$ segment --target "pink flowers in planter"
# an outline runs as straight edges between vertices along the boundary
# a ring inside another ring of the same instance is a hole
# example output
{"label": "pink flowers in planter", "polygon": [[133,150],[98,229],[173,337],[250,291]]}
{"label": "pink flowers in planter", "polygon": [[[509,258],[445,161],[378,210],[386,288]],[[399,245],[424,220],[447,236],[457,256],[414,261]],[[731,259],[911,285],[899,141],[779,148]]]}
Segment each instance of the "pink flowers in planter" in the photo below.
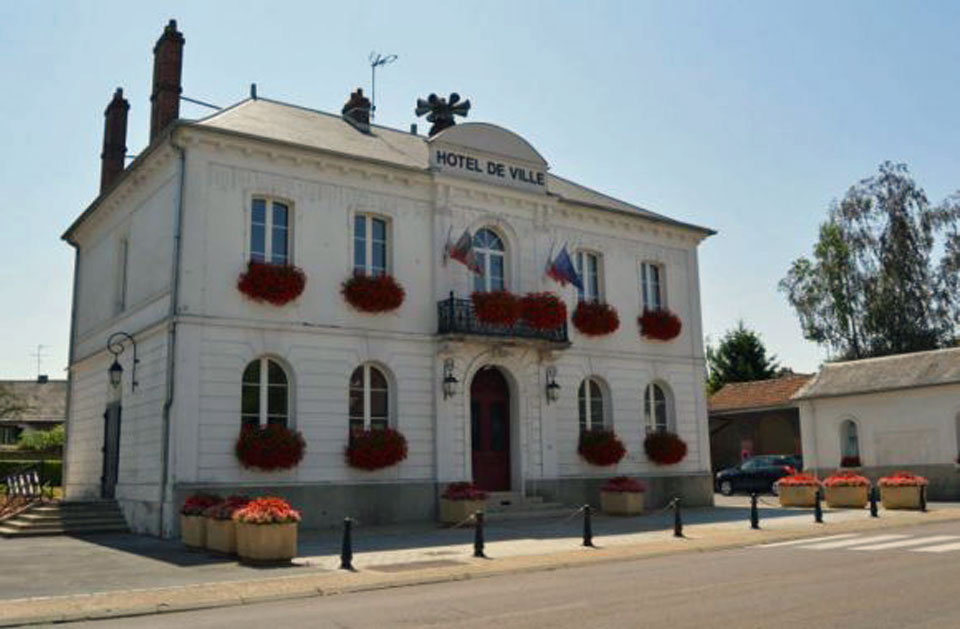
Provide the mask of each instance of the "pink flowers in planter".
{"label": "pink flowers in planter", "polygon": [[869,487],[871,483],[869,479],[855,472],[849,471],[844,471],[835,473],[822,482],[825,487]]}
{"label": "pink flowers in planter", "polygon": [[487,492],[478,488],[472,482],[455,482],[449,484],[441,496],[443,499],[455,501],[484,501],[487,497]]}
{"label": "pink flowers in planter", "polygon": [[920,476],[904,471],[898,471],[889,476],[880,478],[877,484],[881,487],[919,487],[928,485],[928,480],[924,477]]}
{"label": "pink flowers in planter", "polygon": [[624,476],[620,476],[609,479],[601,488],[601,491],[617,493],[642,493],[646,491],[646,486],[641,481]]}
{"label": "pink flowers in planter", "polygon": [[233,521],[241,523],[261,525],[295,523],[301,520],[300,512],[292,508],[288,502],[281,498],[269,496],[253,499],[233,514]]}

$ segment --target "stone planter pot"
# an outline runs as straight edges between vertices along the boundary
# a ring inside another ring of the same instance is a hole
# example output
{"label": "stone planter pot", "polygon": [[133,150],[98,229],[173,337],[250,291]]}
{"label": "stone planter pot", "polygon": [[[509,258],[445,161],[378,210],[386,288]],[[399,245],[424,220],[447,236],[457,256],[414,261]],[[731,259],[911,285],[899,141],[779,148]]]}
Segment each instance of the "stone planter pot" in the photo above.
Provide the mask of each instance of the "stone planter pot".
{"label": "stone planter pot", "polygon": [[440,502],[440,521],[446,525],[453,525],[461,522],[477,511],[483,511],[485,506],[485,500],[449,500],[441,497]]}
{"label": "stone planter pot", "polygon": [[784,486],[780,485],[778,490],[778,494],[780,505],[784,507],[814,507],[816,500],[817,486]]}
{"label": "stone planter pot", "polygon": [[881,486],[880,490],[882,506],[886,509],[920,509],[920,494],[921,487],[917,486],[907,486],[885,487]]}
{"label": "stone planter pot", "polygon": [[228,554],[235,554],[237,550],[236,535],[236,524],[231,520],[221,520],[208,518],[206,524],[206,542],[205,547],[209,550],[217,553]]}
{"label": "stone planter pot", "polygon": [[824,487],[825,499],[829,507],[852,508],[864,508],[868,502],[868,492],[869,488],[864,486],[860,487],[845,486],[833,487]]}
{"label": "stone planter pot", "polygon": [[298,523],[294,522],[281,524],[267,524],[261,525],[236,522],[236,541],[237,553],[242,560],[253,562],[273,562],[288,561],[295,557],[297,552],[297,539]]}
{"label": "stone planter pot", "polygon": [[180,520],[181,540],[187,546],[193,548],[204,548],[206,541],[206,518],[202,516],[181,515]]}
{"label": "stone planter pot", "polygon": [[601,509],[603,513],[611,515],[637,515],[642,513],[644,508],[644,492],[619,492],[601,491],[600,495],[601,501]]}

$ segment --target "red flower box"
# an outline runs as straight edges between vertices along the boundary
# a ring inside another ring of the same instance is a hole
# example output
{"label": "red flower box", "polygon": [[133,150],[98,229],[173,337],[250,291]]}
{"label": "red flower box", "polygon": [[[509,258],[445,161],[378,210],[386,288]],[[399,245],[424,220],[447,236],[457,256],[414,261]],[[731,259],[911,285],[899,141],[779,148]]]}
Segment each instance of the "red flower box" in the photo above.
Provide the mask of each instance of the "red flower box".
{"label": "red flower box", "polygon": [[613,431],[600,428],[582,431],[579,438],[578,451],[579,455],[591,464],[599,466],[609,466],[617,464],[626,454],[626,449],[622,441],[617,437]]}
{"label": "red flower box", "polygon": [[399,431],[390,428],[356,431],[352,433],[345,452],[347,463],[352,467],[370,471],[392,466],[406,459],[408,451],[407,441]]}
{"label": "red flower box", "polygon": [[666,309],[645,310],[638,320],[641,335],[648,338],[664,341],[670,340],[678,336],[682,329],[682,324],[678,316]]}
{"label": "red flower box", "polygon": [[296,466],[303,459],[305,448],[305,441],[300,433],[278,424],[263,426],[243,426],[235,447],[235,455],[244,467],[255,468],[265,471],[288,469]]}
{"label": "red flower box", "polygon": [[391,311],[400,307],[405,297],[405,291],[393,277],[389,275],[368,276],[361,273],[355,273],[352,277],[344,281],[341,286],[341,293],[346,301],[356,309],[363,312],[378,313]]}
{"label": "red flower box", "polygon": [[806,473],[797,473],[779,479],[777,483],[782,486],[807,487],[817,487],[822,483],[813,475]]}
{"label": "red flower box", "polygon": [[612,333],[619,328],[619,317],[615,308],[609,304],[598,302],[580,301],[572,316],[573,325],[583,334],[589,336],[600,336]]}
{"label": "red flower box", "polygon": [[852,471],[845,471],[843,472],[837,472],[824,480],[822,484],[826,487],[868,487],[870,483],[869,479]]}
{"label": "red flower box", "polygon": [[678,463],[686,456],[688,448],[686,443],[675,433],[664,431],[656,431],[647,435],[644,442],[644,449],[647,457],[657,465],[669,465]]}
{"label": "red flower box", "polygon": [[186,498],[180,510],[180,515],[194,516],[198,516],[202,515],[206,509],[219,504],[224,500],[221,497],[214,494],[194,494]]}
{"label": "red flower box", "polygon": [[918,487],[928,485],[928,480],[924,477],[920,476],[904,471],[898,471],[889,476],[880,478],[877,484],[881,487]]}
{"label": "red flower box", "polygon": [[233,516],[234,522],[261,525],[295,523],[300,522],[301,518],[299,511],[293,509],[287,501],[281,498],[268,496],[254,499],[250,501],[244,506],[236,511]]}
{"label": "red flower box", "polygon": [[449,484],[441,496],[443,499],[455,501],[481,501],[487,499],[487,492],[478,488],[472,482],[455,482]]}
{"label": "red flower box", "polygon": [[234,495],[205,509],[202,514],[205,517],[217,520],[232,520],[234,513],[245,506],[250,502],[250,498],[244,496]]}
{"label": "red flower box", "polygon": [[646,491],[646,486],[640,481],[624,476],[609,479],[601,488],[601,491],[619,493],[642,493]]}
{"label": "red flower box", "polygon": [[306,282],[305,274],[297,267],[290,265],[277,265],[251,261],[248,265],[247,271],[240,275],[237,286],[240,291],[252,299],[259,302],[268,302],[275,305],[283,305],[295,299],[303,292]]}
{"label": "red flower box", "polygon": [[561,327],[567,319],[567,311],[565,303],[553,293],[544,292],[540,293],[529,293],[520,299],[521,317],[527,325],[536,330],[553,330]]}
{"label": "red flower box", "polygon": [[520,316],[521,312],[520,300],[514,295],[507,291],[499,291],[487,292],[477,291],[472,294],[471,298],[473,303],[475,315],[480,322],[493,325],[510,326],[516,323]]}

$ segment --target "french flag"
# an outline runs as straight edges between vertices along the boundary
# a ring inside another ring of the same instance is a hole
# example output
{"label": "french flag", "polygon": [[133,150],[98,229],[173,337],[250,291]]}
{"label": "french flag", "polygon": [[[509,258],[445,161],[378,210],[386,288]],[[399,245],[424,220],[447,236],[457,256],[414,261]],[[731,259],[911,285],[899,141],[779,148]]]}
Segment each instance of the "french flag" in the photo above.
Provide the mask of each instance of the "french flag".
{"label": "french flag", "polygon": [[569,282],[582,291],[582,284],[581,279],[566,249],[565,243],[546,271],[547,275],[564,286]]}
{"label": "french flag", "polygon": [[463,264],[472,272],[479,275],[483,275],[483,270],[479,265],[473,249],[473,237],[467,228],[455,244],[451,242],[448,235],[448,241],[445,248],[445,258],[451,258]]}

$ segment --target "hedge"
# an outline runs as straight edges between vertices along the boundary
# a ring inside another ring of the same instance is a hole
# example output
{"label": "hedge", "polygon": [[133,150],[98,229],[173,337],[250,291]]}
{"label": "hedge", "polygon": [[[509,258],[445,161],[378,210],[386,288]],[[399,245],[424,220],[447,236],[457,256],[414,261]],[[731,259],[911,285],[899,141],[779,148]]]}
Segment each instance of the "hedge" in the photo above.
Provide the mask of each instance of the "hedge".
{"label": "hedge", "polygon": [[48,484],[51,486],[62,486],[62,461],[54,460],[47,460],[43,461],[35,460],[0,460],[0,485],[4,484],[3,482],[6,476],[20,469],[29,465],[35,464],[39,466],[41,484]]}

